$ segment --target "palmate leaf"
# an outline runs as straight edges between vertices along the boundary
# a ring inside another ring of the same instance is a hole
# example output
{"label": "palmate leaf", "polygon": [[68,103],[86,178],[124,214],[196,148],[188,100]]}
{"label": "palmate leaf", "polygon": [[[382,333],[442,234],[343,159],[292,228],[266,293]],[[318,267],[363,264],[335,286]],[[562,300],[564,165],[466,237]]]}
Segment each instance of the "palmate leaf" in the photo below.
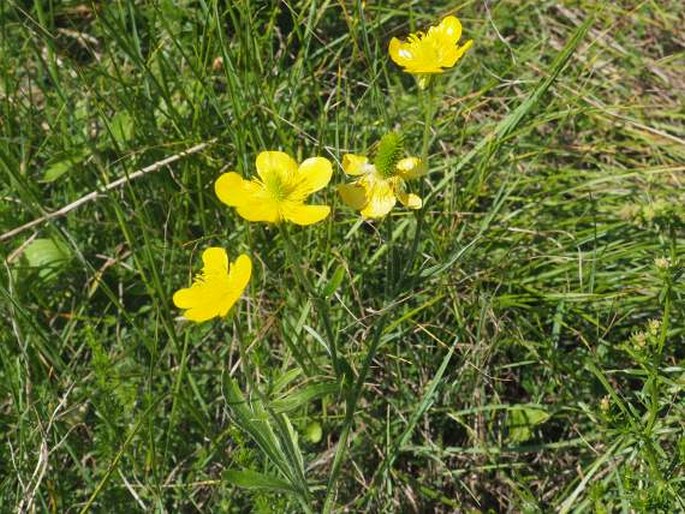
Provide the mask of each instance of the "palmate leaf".
{"label": "palmate leaf", "polygon": [[[274,488],[283,490],[283,484],[287,484],[287,490],[296,494],[300,500],[306,500],[308,496],[308,487],[304,474],[304,467],[302,454],[297,439],[297,435],[286,415],[267,409],[261,400],[254,398],[246,399],[235,380],[227,375],[224,381],[224,391],[236,424],[250,436],[255,443],[259,446],[263,453],[280,472],[286,480],[279,479],[271,480],[269,475],[262,475],[263,480],[257,483]],[[230,475],[236,485],[245,486],[251,476],[255,477],[261,474],[251,475],[252,471],[246,471],[241,475]]]}

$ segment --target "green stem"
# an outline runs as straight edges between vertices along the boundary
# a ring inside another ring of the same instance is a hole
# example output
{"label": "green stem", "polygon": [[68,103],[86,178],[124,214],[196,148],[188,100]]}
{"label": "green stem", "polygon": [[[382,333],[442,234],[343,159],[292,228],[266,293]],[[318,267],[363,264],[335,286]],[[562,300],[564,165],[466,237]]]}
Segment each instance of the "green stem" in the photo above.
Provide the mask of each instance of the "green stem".
{"label": "green stem", "polygon": [[[388,313],[387,309],[383,309],[384,314],[377,320],[372,341],[356,380],[347,401],[343,430],[340,435],[329,478],[323,512],[325,514],[332,511],[335,497],[335,486],[347,448],[357,404],[362,394],[371,363],[375,357],[381,341],[386,319]],[[436,111],[434,97],[434,87],[430,81],[427,88],[422,92],[424,116],[424,126],[421,153],[422,164],[427,167],[428,163],[430,145],[431,127]],[[416,214],[417,218],[417,225],[405,273],[411,271],[418,250],[423,224],[423,209],[419,209]],[[394,258],[392,244],[392,225],[388,223],[388,232],[386,244],[388,248],[388,271],[394,275]],[[391,301],[392,293],[396,291],[396,287],[402,281],[394,280],[385,286],[387,298]]]}
{"label": "green stem", "polygon": [[[672,279],[670,270],[667,270],[668,275],[665,277],[664,305],[659,336],[649,371],[650,388],[650,409],[648,421],[646,427],[647,432],[649,435],[655,426],[659,408],[659,396],[660,392],[659,381],[659,371],[663,358],[663,352],[667,337],[670,324],[672,285]],[[674,228],[670,227],[671,245],[671,264],[674,265],[677,259],[676,246],[676,236]]]}
{"label": "green stem", "polygon": [[352,426],[357,404],[360,398],[366,378],[381,341],[387,315],[387,310],[384,309],[384,313],[376,323],[372,340],[369,348],[355,383],[350,394],[347,399],[345,417],[342,431],[339,438],[330,473],[324,505],[322,513],[326,514],[331,512],[335,498],[335,483],[340,472],[342,462],[346,454],[348,441]]}
{"label": "green stem", "polygon": [[[424,112],[424,123],[421,152],[420,156],[422,164],[428,171],[429,159],[431,128],[437,110],[435,101],[434,86],[433,81],[430,81],[426,89],[421,91],[422,102],[422,108]],[[405,271],[406,275],[410,272],[413,266],[417,254],[424,223],[425,204],[422,208],[416,211],[416,218],[417,222],[414,236]]]}
{"label": "green stem", "polygon": [[300,260],[297,259],[297,250],[290,237],[287,227],[282,224],[279,226],[285,245],[287,258],[291,265],[299,282],[304,286],[306,292],[314,303],[321,318],[328,341],[327,347],[330,355],[334,371],[337,377],[340,377],[340,367],[337,352],[335,335],[333,329],[330,314],[330,306],[326,299],[321,296],[300,266]]}
{"label": "green stem", "polygon": [[233,321],[234,329],[238,342],[239,355],[241,363],[247,383],[248,389],[251,393],[257,392],[252,373],[249,372],[248,368],[249,359],[242,325],[238,313],[234,312],[233,315]]}

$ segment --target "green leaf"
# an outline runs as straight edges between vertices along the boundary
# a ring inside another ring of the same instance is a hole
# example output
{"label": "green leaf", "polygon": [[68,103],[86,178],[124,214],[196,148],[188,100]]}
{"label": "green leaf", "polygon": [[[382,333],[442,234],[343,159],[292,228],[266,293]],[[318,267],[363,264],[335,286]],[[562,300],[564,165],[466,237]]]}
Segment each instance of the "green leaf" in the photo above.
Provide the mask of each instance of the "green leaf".
{"label": "green leaf", "polygon": [[506,423],[509,430],[509,440],[512,442],[521,443],[530,439],[532,435],[532,431],[536,426],[542,424],[552,416],[542,407],[520,407],[518,406],[511,409],[508,414]]}
{"label": "green leaf", "polygon": [[290,490],[295,491],[302,498],[306,498],[308,494],[308,485],[304,475],[303,457],[297,442],[297,435],[286,415],[268,410],[260,399],[254,397],[246,399],[235,380],[227,376],[224,383],[224,392],[232,411],[235,423],[242,429],[247,432],[263,453],[278,469],[287,480],[290,485]]}
{"label": "green leaf", "polygon": [[277,477],[250,470],[232,470],[228,469],[223,474],[223,478],[229,483],[242,488],[253,490],[265,490],[273,492],[277,492],[296,493],[296,492],[289,483]]}
{"label": "green leaf", "polygon": [[64,265],[71,257],[69,250],[66,246],[51,239],[45,238],[39,238],[33,240],[24,250],[23,254],[29,267],[34,268],[40,268],[39,276],[43,278],[51,274],[58,268]]}
{"label": "green leaf", "polygon": [[124,110],[116,113],[113,117],[110,123],[110,129],[114,139],[119,146],[124,146],[133,137],[135,125],[132,117],[128,111]]}
{"label": "green leaf", "polygon": [[345,274],[345,268],[342,266],[338,266],[329,282],[325,286],[323,289],[322,294],[324,298],[328,298],[338,289],[344,278]]}
{"label": "green leaf", "polygon": [[224,390],[236,423],[240,427],[249,434],[262,451],[285,476],[291,478],[292,474],[279,442],[274,432],[266,411],[263,406],[261,401],[255,399],[249,402],[243,395],[235,381],[227,376]]}
{"label": "green leaf", "polygon": [[90,153],[87,148],[81,148],[64,156],[59,160],[52,162],[45,171],[43,175],[43,182],[53,182],[79,164],[83,162]]}
{"label": "green leaf", "polygon": [[339,384],[335,382],[324,382],[307,386],[287,396],[274,400],[270,403],[271,407],[277,412],[286,412],[294,410],[307,404],[313,400],[324,396],[337,394],[340,388]]}
{"label": "green leaf", "polygon": [[299,368],[293,368],[293,369],[286,371],[275,379],[272,385],[272,390],[273,394],[278,393],[284,389],[295,380],[302,374],[302,370]]}

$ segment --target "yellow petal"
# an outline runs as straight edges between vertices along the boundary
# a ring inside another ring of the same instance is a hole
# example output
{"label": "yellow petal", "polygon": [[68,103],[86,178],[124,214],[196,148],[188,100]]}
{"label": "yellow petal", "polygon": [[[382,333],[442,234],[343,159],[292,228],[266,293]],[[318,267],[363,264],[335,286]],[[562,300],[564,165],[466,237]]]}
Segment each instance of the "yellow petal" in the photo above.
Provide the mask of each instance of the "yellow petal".
{"label": "yellow petal", "polygon": [[221,175],[216,181],[214,186],[217,197],[225,204],[234,207],[244,202],[246,198],[244,184],[246,181],[238,174],[234,172],[229,172]]}
{"label": "yellow petal", "polygon": [[408,157],[400,160],[396,165],[397,174],[404,179],[410,179],[422,176],[426,173],[425,167],[420,159],[416,157]]}
{"label": "yellow petal", "polygon": [[355,210],[362,210],[368,201],[366,195],[364,186],[354,183],[352,184],[343,184],[338,186],[337,189],[344,203]]}
{"label": "yellow petal", "polygon": [[446,68],[449,68],[455,65],[456,63],[463,55],[472,45],[472,41],[468,40],[464,45],[451,47],[443,55],[440,62],[440,65]]}
{"label": "yellow petal", "polygon": [[397,197],[402,204],[406,207],[412,209],[420,209],[422,206],[422,199],[418,196],[411,193],[401,192],[397,193]]}
{"label": "yellow petal", "polygon": [[281,211],[284,219],[299,225],[310,225],[323,220],[330,214],[330,206],[314,205],[306,205],[295,203],[288,203],[283,206]]}
{"label": "yellow petal", "polygon": [[189,320],[199,322],[205,321],[217,316],[220,314],[218,307],[222,299],[228,291],[227,282],[227,271],[222,277],[216,276],[207,280],[201,278],[195,281],[191,287],[182,289],[176,292],[173,297],[173,301],[176,306],[185,310],[184,317]]}
{"label": "yellow petal", "polygon": [[279,180],[285,183],[290,181],[297,171],[297,163],[290,156],[283,152],[277,151],[263,151],[256,157],[256,166],[258,174],[264,183],[268,183],[274,180]]}
{"label": "yellow petal", "polygon": [[237,207],[237,213],[243,218],[248,221],[258,222],[275,223],[280,222],[279,208],[279,202],[271,197],[263,196],[263,198],[250,198],[246,201]]}
{"label": "yellow petal", "polygon": [[396,198],[393,189],[387,181],[382,180],[374,182],[373,186],[366,189],[366,194],[368,201],[364,208],[361,211],[362,216],[369,218],[379,218],[384,216],[390,212],[396,203]]}
{"label": "yellow petal", "polygon": [[409,45],[403,43],[395,37],[393,37],[390,42],[388,51],[391,58],[395,63],[401,66],[405,67],[412,61],[413,55],[410,49]]}
{"label": "yellow petal", "polygon": [[229,272],[227,255],[224,249],[213,247],[204,251],[202,257],[204,265],[202,273],[189,288],[184,288],[176,292],[173,296],[173,301],[176,306],[185,310],[184,315],[188,320],[199,322],[205,321],[214,317],[226,315],[245,289],[251,274],[251,261],[247,255],[241,255],[232,265]]}
{"label": "yellow petal", "polygon": [[217,247],[210,247],[205,250],[202,255],[203,267],[203,274],[208,275],[225,275],[228,271],[228,255],[224,248]]}
{"label": "yellow petal", "polygon": [[246,287],[250,279],[252,270],[252,263],[248,255],[242,253],[231,265],[228,277],[228,283],[229,291],[222,299],[218,308],[219,316],[225,316],[242,294]]}
{"label": "yellow petal", "polygon": [[321,157],[308,158],[299,165],[297,176],[298,184],[295,193],[305,197],[323,188],[330,182],[332,175],[332,164],[328,159]]}
{"label": "yellow petal", "polygon": [[172,298],[173,302],[175,306],[181,309],[189,309],[193,304],[196,297],[195,292],[197,291],[197,287],[194,291],[192,286],[189,288],[183,288],[175,292]]}
{"label": "yellow petal", "polygon": [[229,273],[229,279],[233,287],[237,289],[244,290],[251,276],[252,268],[252,262],[248,255],[242,253],[232,264]]}
{"label": "yellow petal", "polygon": [[442,21],[437,28],[440,33],[446,37],[451,39],[456,44],[459,40],[461,36],[462,32],[462,25],[458,18],[454,16],[446,16]]}
{"label": "yellow petal", "polygon": [[274,223],[279,221],[277,201],[269,195],[261,184],[255,181],[244,180],[238,173],[223,173],[215,183],[215,191],[218,197],[223,203],[236,208],[239,215],[249,221]]}
{"label": "yellow petal", "polygon": [[354,176],[362,174],[368,171],[368,157],[352,154],[346,154],[343,156],[342,167],[344,172],[348,175]]}

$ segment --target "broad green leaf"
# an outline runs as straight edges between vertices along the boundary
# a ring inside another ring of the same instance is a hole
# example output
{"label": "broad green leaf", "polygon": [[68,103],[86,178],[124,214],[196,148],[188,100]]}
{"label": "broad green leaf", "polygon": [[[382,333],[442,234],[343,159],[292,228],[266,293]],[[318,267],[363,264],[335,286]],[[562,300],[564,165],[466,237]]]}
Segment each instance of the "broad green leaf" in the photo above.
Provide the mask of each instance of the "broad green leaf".
{"label": "broad green leaf", "polygon": [[43,182],[53,182],[69,171],[77,165],[83,162],[90,153],[87,149],[82,148],[63,156],[58,160],[52,162],[45,171],[43,175]]}
{"label": "broad green leaf", "polygon": [[118,145],[123,146],[133,137],[135,125],[132,117],[128,111],[124,110],[116,113],[113,117],[110,123],[110,129],[115,140]]}
{"label": "broad green leaf", "polygon": [[45,238],[39,238],[33,240],[24,250],[23,254],[29,267],[35,268],[39,268],[39,276],[44,278],[52,273],[59,267],[64,265],[70,259],[71,255],[68,248],[62,244],[58,243],[51,239]]}
{"label": "broad green leaf", "polygon": [[511,409],[508,414],[506,423],[509,430],[509,440],[512,442],[521,443],[526,441],[531,438],[533,429],[538,425],[543,423],[552,416],[542,407],[517,407]]}

